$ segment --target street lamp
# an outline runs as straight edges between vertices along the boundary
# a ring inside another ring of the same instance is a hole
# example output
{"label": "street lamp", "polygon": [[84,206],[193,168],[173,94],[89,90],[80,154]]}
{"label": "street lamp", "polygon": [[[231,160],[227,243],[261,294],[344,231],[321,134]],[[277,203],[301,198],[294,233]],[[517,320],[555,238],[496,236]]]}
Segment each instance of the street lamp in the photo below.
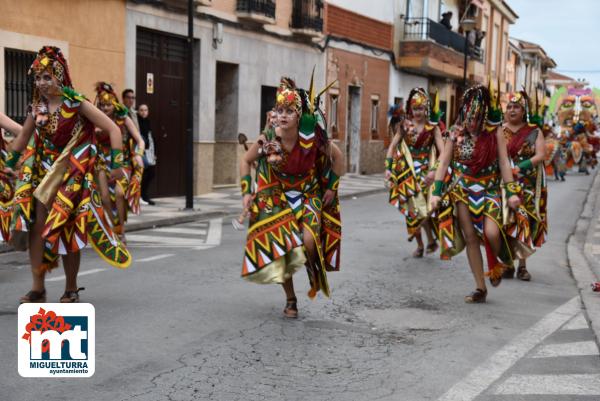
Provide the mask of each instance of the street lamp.
{"label": "street lamp", "polygon": [[459,24],[462,29],[465,36],[464,49],[464,55],[463,78],[463,90],[466,90],[467,82],[467,66],[469,47],[469,43],[468,38],[469,32],[476,28],[476,20],[479,9],[477,5],[472,3],[477,3],[477,0],[469,0],[466,7],[465,11],[459,21]]}

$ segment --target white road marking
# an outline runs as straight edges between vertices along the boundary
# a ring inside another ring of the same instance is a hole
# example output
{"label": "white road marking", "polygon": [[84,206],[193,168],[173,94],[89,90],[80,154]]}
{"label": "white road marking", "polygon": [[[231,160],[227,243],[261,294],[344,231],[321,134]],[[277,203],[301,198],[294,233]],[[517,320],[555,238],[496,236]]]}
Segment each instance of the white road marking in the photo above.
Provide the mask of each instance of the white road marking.
{"label": "white road marking", "polygon": [[[129,234],[127,236],[128,244],[135,242],[150,243],[154,246],[158,247],[183,246],[195,246],[203,243],[200,238],[182,238],[176,237],[158,236],[143,234]],[[130,245],[136,246],[134,243]]]}
{"label": "white road marking", "polygon": [[[81,272],[78,273],[78,277],[93,274],[104,271],[107,271],[111,269],[102,268],[98,268],[96,269],[92,269]],[[49,282],[60,281],[65,280],[66,276],[62,275],[61,276],[53,277],[46,279],[45,281]]]}
{"label": "white road marking", "polygon": [[161,233],[181,234],[204,235],[208,232],[207,231],[203,229],[194,228],[178,227],[160,227],[162,228],[157,228],[152,230],[152,232]]}
{"label": "white road marking", "polygon": [[495,389],[494,394],[513,395],[600,395],[600,374],[572,374],[568,375],[515,375],[510,377]]}
{"label": "white road marking", "polygon": [[217,246],[221,244],[222,228],[222,218],[217,219],[212,219],[210,222],[206,243],[208,245],[213,245]]}
{"label": "white road marking", "polygon": [[150,257],[135,260],[135,262],[146,262],[158,260],[174,256],[174,254],[160,254],[162,255],[157,255]]}
{"label": "white road marking", "polygon": [[584,313],[580,313],[576,316],[564,326],[560,329],[563,330],[574,330],[586,329],[590,328],[588,322],[583,314]]}
{"label": "white road marking", "polygon": [[567,356],[579,356],[598,355],[599,353],[598,347],[594,341],[581,341],[581,342],[546,344],[540,347],[532,356],[532,358],[560,357]]}
{"label": "white road marking", "polygon": [[489,358],[482,364],[478,366],[466,377],[457,383],[438,399],[438,401],[470,401],[474,399],[494,382],[500,378],[504,373],[533,348],[577,314],[581,309],[579,297],[575,297],[570,300],[545,316],[533,326],[519,335]]}

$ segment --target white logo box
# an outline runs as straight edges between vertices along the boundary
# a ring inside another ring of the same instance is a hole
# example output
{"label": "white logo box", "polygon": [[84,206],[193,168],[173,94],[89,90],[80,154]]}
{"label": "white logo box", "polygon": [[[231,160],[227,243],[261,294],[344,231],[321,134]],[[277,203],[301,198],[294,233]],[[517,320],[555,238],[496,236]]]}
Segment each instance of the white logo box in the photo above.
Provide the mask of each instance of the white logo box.
{"label": "white logo box", "polygon": [[[54,377],[58,378],[73,377],[91,377],[95,370],[95,309],[93,305],[88,303],[29,303],[18,306],[18,372],[23,377]],[[34,323],[28,332],[27,327],[32,320],[34,316]],[[46,350],[42,345],[47,341]]]}

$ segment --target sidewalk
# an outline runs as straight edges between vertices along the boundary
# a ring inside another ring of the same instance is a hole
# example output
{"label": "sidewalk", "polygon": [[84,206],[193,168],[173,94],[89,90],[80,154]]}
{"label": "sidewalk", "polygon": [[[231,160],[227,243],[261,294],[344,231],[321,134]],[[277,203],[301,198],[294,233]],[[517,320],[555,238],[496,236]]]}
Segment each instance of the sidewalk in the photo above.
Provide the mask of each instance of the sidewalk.
{"label": "sidewalk", "polygon": [[[126,232],[137,231],[154,227],[174,225],[204,219],[227,216],[236,216],[242,212],[240,188],[236,187],[220,189],[210,193],[194,197],[194,210],[184,210],[185,204],[185,197],[156,198],[154,206],[142,205],[142,213],[138,216],[130,214],[128,223],[126,225]],[[344,199],[372,194],[386,191],[383,174],[365,175],[346,174],[341,179],[339,190],[340,198]],[[5,244],[0,244],[0,253],[11,251],[10,247]]]}
{"label": "sidewalk", "polygon": [[600,293],[593,293],[590,286],[592,282],[600,281],[600,176],[598,168],[591,173],[595,174],[594,180],[589,190],[583,210],[574,231],[569,237],[567,243],[567,260],[580,294],[588,318],[598,344],[600,347]]}
{"label": "sidewalk", "polygon": [[[236,187],[220,189],[214,192],[194,197],[194,210],[184,210],[185,204],[185,197],[172,197],[155,199],[156,206],[142,206],[142,212],[139,216],[131,215],[125,231],[129,232],[160,226],[173,225],[203,219],[240,214],[242,210],[240,189]],[[382,174],[368,175],[361,175],[347,174],[341,178],[339,193],[341,199],[351,198],[355,196],[363,196],[388,190],[384,186],[384,178]]]}

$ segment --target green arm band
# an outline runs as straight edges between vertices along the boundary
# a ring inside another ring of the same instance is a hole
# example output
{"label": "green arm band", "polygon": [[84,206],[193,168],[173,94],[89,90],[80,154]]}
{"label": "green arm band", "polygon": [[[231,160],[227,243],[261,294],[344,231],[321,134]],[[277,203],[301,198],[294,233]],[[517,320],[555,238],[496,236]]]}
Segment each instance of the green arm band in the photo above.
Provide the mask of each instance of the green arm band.
{"label": "green arm band", "polygon": [[507,197],[508,198],[515,195],[519,195],[521,192],[521,187],[518,183],[513,181],[514,182],[509,182],[504,185]]}
{"label": "green arm band", "polygon": [[11,169],[15,169],[14,168],[20,158],[21,154],[22,153],[15,150],[11,150],[13,151],[8,152],[5,159],[5,165]]}
{"label": "green arm band", "polygon": [[121,149],[111,149],[111,169],[117,169],[122,167],[124,162],[124,158],[123,153]]}
{"label": "green arm band", "polygon": [[386,170],[390,171],[392,170],[393,158],[386,158],[385,161],[385,166]]}
{"label": "green arm band", "polygon": [[340,177],[332,170],[331,169],[329,174],[327,188],[334,191],[338,191],[339,185]]}
{"label": "green arm band", "polygon": [[242,195],[252,194],[251,187],[251,176],[249,175],[244,175],[246,176],[241,177],[240,182]]}
{"label": "green arm band", "polygon": [[533,168],[533,164],[531,161],[531,159],[526,159],[517,164],[520,170],[525,171],[523,170],[528,170]]}
{"label": "green arm band", "polygon": [[433,186],[432,195],[436,196],[440,196],[442,195],[442,191],[443,181],[441,180],[435,180],[433,184]]}

